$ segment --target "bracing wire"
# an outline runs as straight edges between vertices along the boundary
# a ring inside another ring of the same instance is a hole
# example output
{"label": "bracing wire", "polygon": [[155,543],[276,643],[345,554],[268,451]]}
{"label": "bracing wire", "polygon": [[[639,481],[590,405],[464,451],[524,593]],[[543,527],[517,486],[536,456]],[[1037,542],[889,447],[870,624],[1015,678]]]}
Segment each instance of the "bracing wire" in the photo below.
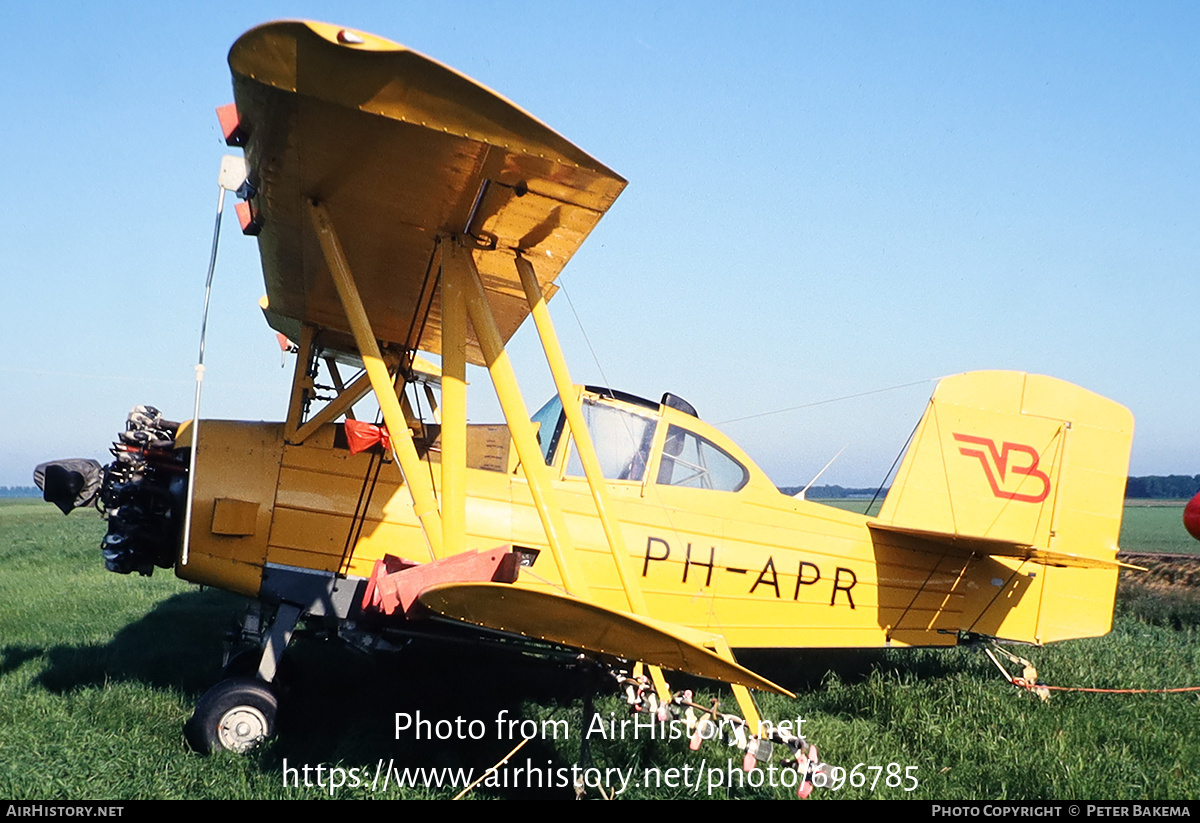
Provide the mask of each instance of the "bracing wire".
{"label": "bracing wire", "polygon": [[563,278],[561,276],[556,285],[565,297],[595,364],[601,376],[604,385],[611,387],[611,383],[606,375],[595,350],[589,338],[579,315],[563,282]]}
{"label": "bracing wire", "polygon": [[891,466],[864,511],[864,514],[869,514],[872,507],[895,470],[902,457],[906,452],[920,424],[920,419],[916,424],[902,447],[899,451]]}
{"label": "bracing wire", "polygon": [[719,421],[716,425],[721,425],[769,416],[862,397],[921,385],[940,380],[940,376],[888,387],[870,390],[842,396],[820,400],[780,409]]}

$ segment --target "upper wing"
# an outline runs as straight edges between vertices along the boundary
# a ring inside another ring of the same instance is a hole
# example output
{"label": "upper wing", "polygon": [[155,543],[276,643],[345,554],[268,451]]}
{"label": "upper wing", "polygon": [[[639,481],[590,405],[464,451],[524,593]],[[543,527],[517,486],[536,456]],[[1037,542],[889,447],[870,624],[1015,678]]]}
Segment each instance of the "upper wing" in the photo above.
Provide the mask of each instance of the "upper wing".
{"label": "upper wing", "polygon": [[[304,205],[308,200],[320,200],[331,216],[377,338],[416,349],[440,351],[441,325],[434,254],[438,234],[470,234],[487,246],[524,251],[531,259],[546,295],[553,294],[553,280],[625,186],[625,180],[506,99],[449,68],[393,42],[328,24],[294,21],[265,24],[239,37],[229,53],[236,103],[262,228],[259,239],[271,315],[350,331]],[[504,341],[513,334],[529,311],[510,255],[474,253]],[[482,363],[477,343],[468,331],[468,358]]]}

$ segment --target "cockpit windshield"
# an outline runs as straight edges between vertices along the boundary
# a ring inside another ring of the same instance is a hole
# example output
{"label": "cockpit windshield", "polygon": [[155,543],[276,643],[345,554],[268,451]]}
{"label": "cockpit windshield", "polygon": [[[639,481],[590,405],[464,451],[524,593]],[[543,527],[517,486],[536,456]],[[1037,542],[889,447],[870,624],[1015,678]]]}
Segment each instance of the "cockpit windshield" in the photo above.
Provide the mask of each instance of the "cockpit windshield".
{"label": "cockpit windshield", "polygon": [[[585,420],[605,478],[612,480],[642,481],[648,462],[657,419],[585,397],[582,408]],[[565,473],[571,476],[583,476],[585,472],[573,442]]]}
{"label": "cockpit windshield", "polygon": [[[595,397],[585,394],[582,400],[582,411],[604,478],[611,480],[642,482],[651,459],[651,450],[660,416],[638,408],[643,401],[625,402],[626,398]],[[655,480],[658,485],[737,492],[749,482],[749,472],[741,462],[710,440],[672,423],[667,430]],[[553,464],[565,434],[569,447],[565,470],[565,476],[582,478],[585,474],[574,439],[570,437],[560,398],[555,394],[531,419],[538,428],[538,440],[547,465]]]}

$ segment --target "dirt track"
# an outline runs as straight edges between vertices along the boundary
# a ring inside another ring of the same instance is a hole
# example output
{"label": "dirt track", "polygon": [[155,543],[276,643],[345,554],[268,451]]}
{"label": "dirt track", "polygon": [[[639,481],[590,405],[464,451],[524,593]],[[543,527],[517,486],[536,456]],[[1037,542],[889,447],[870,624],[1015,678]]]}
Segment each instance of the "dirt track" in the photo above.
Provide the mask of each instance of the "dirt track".
{"label": "dirt track", "polygon": [[1127,570],[1121,571],[1121,583],[1141,586],[1150,589],[1173,590],[1183,589],[1192,590],[1200,589],[1200,555],[1151,553],[1121,552],[1117,560],[1133,565],[1145,567],[1148,571],[1142,572]]}

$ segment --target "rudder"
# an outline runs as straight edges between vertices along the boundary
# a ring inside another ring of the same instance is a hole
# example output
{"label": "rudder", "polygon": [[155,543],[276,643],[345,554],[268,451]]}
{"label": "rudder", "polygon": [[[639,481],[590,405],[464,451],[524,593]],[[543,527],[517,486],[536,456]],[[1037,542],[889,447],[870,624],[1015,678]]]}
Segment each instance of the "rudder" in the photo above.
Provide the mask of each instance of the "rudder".
{"label": "rudder", "polygon": [[[982,371],[942,379],[931,398],[877,520],[883,526],[965,538],[985,538],[1042,551],[1044,570],[1039,602],[1021,601],[1020,609],[1038,608],[1035,636],[1019,638],[1040,642],[1104,634],[1110,629],[1117,575],[1115,565],[1133,428],[1132,413],[1118,403],[1059,379],[1017,372]],[[1069,556],[1081,559],[1069,565],[1053,560]],[[1089,558],[1101,567],[1086,568]]]}

